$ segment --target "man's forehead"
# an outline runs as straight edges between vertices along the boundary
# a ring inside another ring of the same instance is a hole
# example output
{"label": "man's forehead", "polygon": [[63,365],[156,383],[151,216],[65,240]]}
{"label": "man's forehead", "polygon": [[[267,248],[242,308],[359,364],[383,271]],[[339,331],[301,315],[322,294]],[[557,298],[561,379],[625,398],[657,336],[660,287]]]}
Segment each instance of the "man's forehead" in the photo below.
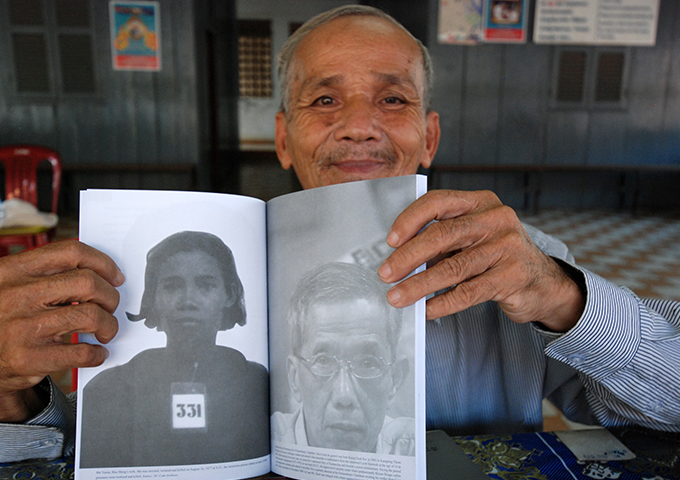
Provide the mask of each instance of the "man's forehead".
{"label": "man's forehead", "polygon": [[382,322],[383,328],[373,328],[354,324],[352,328],[341,324],[334,324],[315,325],[307,334],[303,340],[302,349],[306,354],[312,354],[323,351],[333,353],[347,352],[364,353],[383,353],[384,349],[389,348],[389,342],[387,338],[387,333]]}
{"label": "man's forehead", "polygon": [[[292,79],[306,81],[308,77],[319,77],[325,71],[333,66],[333,58],[338,52],[349,50],[359,60],[367,53],[381,52],[389,48],[399,52],[398,58],[386,57],[381,71],[376,71],[375,75],[389,75],[404,76],[397,74],[406,67],[412,77],[418,75],[422,69],[422,55],[418,46],[412,37],[403,29],[385,19],[372,16],[357,16],[351,15],[334,19],[310,32],[299,44],[291,59],[291,67],[297,72]],[[389,67],[394,71],[384,69]]]}
{"label": "man's forehead", "polygon": [[358,331],[369,332],[373,331],[384,332],[389,316],[386,305],[378,297],[367,298],[325,299],[316,301],[309,306],[305,320],[309,331],[324,331],[330,333],[336,332],[344,335],[351,331]]}
{"label": "man's forehead", "polygon": [[[310,90],[314,90],[318,88],[331,87],[336,87],[341,86],[354,80],[354,78],[349,78],[348,75],[340,74],[335,75],[311,75],[303,78],[299,88],[301,91]],[[392,73],[373,70],[366,73],[380,84],[390,86],[403,86],[417,90],[416,80],[414,76],[401,73]]]}

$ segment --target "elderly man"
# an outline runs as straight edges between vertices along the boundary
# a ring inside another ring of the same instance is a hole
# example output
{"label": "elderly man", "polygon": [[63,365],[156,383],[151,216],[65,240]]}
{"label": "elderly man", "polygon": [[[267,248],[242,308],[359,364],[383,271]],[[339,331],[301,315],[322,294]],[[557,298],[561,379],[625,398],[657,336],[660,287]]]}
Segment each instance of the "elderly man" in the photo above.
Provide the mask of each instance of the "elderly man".
{"label": "elderly man", "polygon": [[[636,296],[568,263],[570,258],[562,244],[532,229],[530,236],[514,214],[490,192],[431,191],[414,203],[397,218],[386,240],[396,249],[378,270],[383,281],[394,283],[425,261],[432,267],[394,286],[387,296],[392,305],[402,307],[428,294],[446,290],[427,302],[427,325],[427,426],[458,433],[533,430],[541,428],[541,398],[549,397],[572,419],[609,425],[634,423],[669,431],[680,431],[680,355],[680,307],[674,302],[640,301]],[[429,109],[431,69],[427,50],[394,20],[371,8],[352,6],[329,12],[303,25],[281,52],[282,110],[276,116],[276,148],[283,168],[293,167],[304,188],[365,179],[414,173],[419,165],[429,166],[434,156],[440,133],[437,114]],[[28,423],[30,427],[5,423],[0,428],[4,452],[38,456],[61,453],[61,444],[26,454],[26,444],[36,445],[50,433],[70,452],[73,423],[55,420],[55,409],[65,401],[44,378],[51,370],[99,365],[107,355],[104,347],[60,344],[61,335],[73,331],[92,332],[104,343],[113,338],[118,327],[112,313],[118,300],[115,289],[124,278],[110,258],[76,242],[54,245],[0,261],[0,421]],[[417,235],[432,220],[438,221]],[[55,434],[48,427],[63,429]]]}
{"label": "elderly man", "polygon": [[398,342],[401,329],[401,314],[386,301],[386,287],[373,272],[357,265],[345,263],[329,263],[313,269],[301,278],[291,298],[288,318],[291,335],[292,352],[287,361],[288,379],[291,390],[300,407],[296,412],[289,414],[277,412],[272,416],[272,432],[274,441],[309,446],[376,453],[413,455],[415,451],[414,418],[391,418],[385,415],[389,404],[404,383],[409,369],[409,360],[398,353]]}

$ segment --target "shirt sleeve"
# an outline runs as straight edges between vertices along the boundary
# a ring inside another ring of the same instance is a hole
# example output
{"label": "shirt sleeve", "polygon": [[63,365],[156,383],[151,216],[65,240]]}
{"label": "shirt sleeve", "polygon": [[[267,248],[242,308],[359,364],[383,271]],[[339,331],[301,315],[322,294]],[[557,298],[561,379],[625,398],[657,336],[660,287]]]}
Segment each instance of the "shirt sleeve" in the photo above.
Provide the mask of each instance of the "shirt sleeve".
{"label": "shirt sleeve", "polygon": [[35,417],[22,424],[16,424],[0,423],[0,462],[14,462],[28,459],[45,458],[49,459],[73,455],[75,444],[75,393],[68,397],[63,394],[50,378],[46,378],[34,388],[41,389],[44,394],[49,397],[49,402],[45,409]]}
{"label": "shirt sleeve", "polygon": [[[579,269],[584,276],[587,294],[585,311],[575,327],[564,335],[555,335],[545,350],[547,356],[570,367],[576,373],[573,378],[565,380],[565,388],[574,390],[561,398],[570,400],[560,407],[569,417],[569,410],[577,411],[579,402],[586,401],[591,412],[599,423],[605,426],[623,425],[632,423],[663,431],[680,431],[680,319],[680,303],[668,300],[641,300],[632,291],[615,285],[588,271]],[[578,392],[574,387],[577,379],[586,388]]]}
{"label": "shirt sleeve", "polygon": [[565,244],[533,227],[525,224],[525,228],[536,245],[545,253],[556,259],[586,293],[586,307],[576,326],[565,334],[552,333],[535,326],[547,343],[545,350],[548,360],[544,389],[544,393],[572,420],[584,423],[598,423],[605,426],[636,424],[663,431],[680,431],[680,311],[680,302],[657,299],[640,299],[629,289],[617,286],[598,276],[573,264],[574,260]]}

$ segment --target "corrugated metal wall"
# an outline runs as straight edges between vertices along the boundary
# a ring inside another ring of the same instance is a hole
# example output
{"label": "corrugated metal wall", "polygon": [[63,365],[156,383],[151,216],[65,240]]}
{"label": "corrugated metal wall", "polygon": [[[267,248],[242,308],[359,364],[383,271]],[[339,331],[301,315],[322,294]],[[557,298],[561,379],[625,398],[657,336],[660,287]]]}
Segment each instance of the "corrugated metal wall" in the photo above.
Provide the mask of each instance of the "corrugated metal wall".
{"label": "corrugated metal wall", "polygon": [[[614,110],[561,109],[550,107],[554,65],[559,47],[532,44],[516,45],[455,46],[436,44],[438,1],[430,1],[428,41],[435,68],[435,109],[441,114],[442,138],[436,160],[437,164],[487,164],[586,165],[619,164],[627,165],[680,163],[680,1],[661,0],[656,47],[635,47],[630,49],[630,71],[627,107]],[[607,174],[562,174],[544,175],[542,206],[613,206],[618,203],[619,177]],[[510,174],[467,174],[463,176],[447,176],[445,186],[452,188],[475,188],[494,189],[506,203],[520,206],[522,202],[522,176]],[[642,203],[649,206],[680,205],[680,195],[676,186],[679,177],[651,176],[643,180]],[[596,47],[588,47],[588,52],[594,52]]]}
{"label": "corrugated metal wall", "polygon": [[[21,143],[41,144],[60,150],[65,165],[166,164],[197,164],[200,154],[197,97],[193,0],[175,0],[161,3],[161,33],[162,70],[158,72],[113,71],[111,58],[108,1],[92,0],[94,28],[94,47],[98,93],[95,99],[67,98],[49,101],[22,98],[12,93],[9,35],[0,35],[0,144]],[[105,187],[164,188],[187,188],[187,175],[167,174],[144,175],[125,173],[117,173],[77,175],[71,188]],[[2,0],[0,4],[0,31],[6,29],[8,1]]]}

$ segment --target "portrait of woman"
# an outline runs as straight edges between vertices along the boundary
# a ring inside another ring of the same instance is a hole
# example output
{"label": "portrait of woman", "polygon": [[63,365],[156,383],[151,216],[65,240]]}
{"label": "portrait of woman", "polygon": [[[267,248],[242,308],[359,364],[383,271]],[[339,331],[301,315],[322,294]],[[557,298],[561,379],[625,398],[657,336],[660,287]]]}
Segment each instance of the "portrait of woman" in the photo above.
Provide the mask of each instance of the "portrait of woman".
{"label": "portrait of woman", "polygon": [[169,236],[150,249],[146,257],[144,288],[139,313],[127,313],[128,320],[165,333],[167,340],[166,346],[142,351],[125,364],[105,370],[95,376],[83,389],[81,444],[81,468],[221,463],[256,458],[269,454],[268,371],[263,365],[249,361],[238,350],[215,344],[217,333],[247,323],[243,287],[236,270],[233,254],[220,238],[209,233],[184,231]]}

